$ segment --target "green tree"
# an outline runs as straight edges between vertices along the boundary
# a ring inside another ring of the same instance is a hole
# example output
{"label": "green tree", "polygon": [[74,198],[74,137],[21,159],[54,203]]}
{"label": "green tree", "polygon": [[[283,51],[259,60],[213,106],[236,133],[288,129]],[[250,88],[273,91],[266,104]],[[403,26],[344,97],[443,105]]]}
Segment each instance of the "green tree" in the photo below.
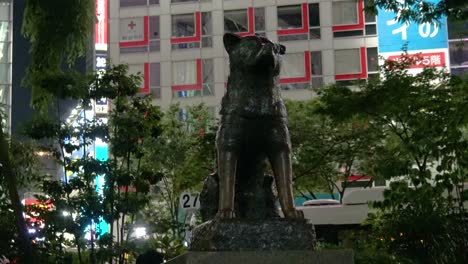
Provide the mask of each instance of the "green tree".
{"label": "green tree", "polygon": [[370,218],[373,230],[380,239],[382,248],[393,254],[410,258],[419,263],[466,263],[467,230],[466,226],[467,212],[465,205],[468,197],[466,187],[467,175],[467,157],[468,141],[463,132],[467,125],[468,87],[467,82],[449,74],[442,70],[427,68],[416,74],[409,74],[408,69],[415,61],[403,53],[402,62],[387,61],[380,71],[383,77],[380,81],[366,83],[356,90],[333,86],[322,91],[323,111],[345,120],[358,115],[367,117],[372,124],[380,128],[385,136],[384,147],[379,149],[375,167],[375,172],[389,179],[399,179],[403,181],[391,183],[391,188],[384,193],[384,201],[373,204],[380,212]]}
{"label": "green tree", "polygon": [[[89,38],[96,20],[94,15],[95,1],[91,0],[72,0],[68,1],[54,0],[43,1],[39,0],[27,0],[24,12],[24,16],[22,26],[23,35],[31,42],[31,47],[30,51],[31,59],[30,65],[28,66],[26,79],[28,84],[32,87],[32,105],[43,112],[47,111],[47,106],[53,98],[47,90],[51,87],[46,87],[42,79],[45,73],[58,73],[62,72],[63,65],[67,65],[68,71],[77,58],[84,56],[88,45]],[[55,87],[60,90],[63,87]]]}
{"label": "green tree", "polygon": [[155,245],[165,253],[166,257],[174,257],[176,252],[180,253],[185,221],[179,211],[179,196],[184,191],[200,191],[204,179],[215,169],[215,148],[216,124],[208,108],[203,105],[196,105],[184,109],[177,105],[171,105],[164,115],[161,121],[162,133],[158,139],[148,143],[147,149],[150,153],[147,162],[157,169],[161,179],[157,186],[154,200],[150,208],[146,212],[146,219],[151,222],[152,228],[156,234]]}
{"label": "green tree", "polygon": [[[158,183],[161,179],[156,166],[149,158],[150,153],[146,149],[147,144],[157,139],[161,133],[161,126],[160,121],[162,114],[158,106],[152,105],[151,97],[136,97],[138,79],[122,78],[126,73],[128,67],[118,66],[113,68],[109,68],[103,76],[96,79],[99,83],[96,87],[100,87],[105,93],[101,95],[112,100],[114,106],[109,116],[108,135],[111,148],[110,152],[111,156],[109,163],[108,171],[106,175],[104,192],[105,218],[108,223],[115,223],[118,230],[117,243],[120,247],[119,258],[120,263],[124,262],[123,254],[129,251],[134,246],[129,243],[130,234],[137,215],[149,202],[150,185]],[[114,230],[114,225],[111,225],[111,235]]]}
{"label": "green tree", "polygon": [[[2,228],[0,232],[0,237],[2,237],[0,244],[0,256],[5,256],[13,259],[18,257],[21,263],[36,263],[35,255],[28,234],[25,221],[23,214],[25,211],[20,201],[19,194],[31,188],[34,188],[41,180],[43,175],[39,171],[39,164],[33,146],[26,142],[21,142],[11,139],[7,141],[5,137],[2,137],[4,145],[2,147],[2,158],[0,162],[0,211],[2,212],[0,216],[0,224]],[[2,131],[0,128],[0,132],[4,136]]]}
{"label": "green tree", "polygon": [[[379,133],[371,125],[367,119],[356,117],[345,121],[341,120],[334,120],[332,116],[320,113],[321,102],[318,98],[306,101],[286,101],[288,110],[290,131],[293,148],[293,166],[295,189],[306,197],[304,190],[314,197],[314,191],[325,191],[331,193],[338,192],[342,201],[346,189],[355,179],[349,180],[350,175],[363,175],[370,173],[369,166],[372,162],[374,151],[379,142]],[[336,184],[341,179],[342,184]]]}
{"label": "green tree", "polygon": [[[89,254],[89,262],[94,264],[97,260],[112,259],[116,255],[122,263],[124,255],[132,246],[128,245],[129,231],[135,215],[148,201],[149,183],[156,180],[150,169],[140,165],[145,155],[142,147],[148,138],[156,138],[160,132],[159,126],[160,112],[158,107],[152,105],[150,97],[140,97],[136,95],[141,77],[127,74],[128,67],[124,65],[108,67],[104,73],[96,73],[86,78],[76,74],[62,73],[53,73],[43,77],[44,85],[56,100],[57,105],[61,104],[59,99],[72,98],[79,100],[80,117],[73,123],[65,122],[59,119],[42,115],[37,116],[27,131],[32,138],[39,140],[55,154],[63,168],[66,176],[64,182],[50,181],[44,182],[44,192],[47,196],[39,197],[41,202],[53,205],[53,209],[45,208],[40,212],[45,224],[44,232],[46,236],[45,254],[50,256],[47,262],[64,262],[64,247],[67,243],[77,247],[79,263],[83,262],[82,254],[85,244],[84,233],[85,229],[90,229]],[[108,122],[101,118],[89,115],[93,102],[105,97],[113,101],[113,109],[110,114]],[[111,156],[108,161],[98,160],[91,156],[92,146],[98,140],[112,145],[110,152]],[[111,225],[110,234],[103,234],[100,225],[103,220]],[[104,175],[106,186],[100,186],[96,179],[96,175]],[[72,159],[70,155],[75,152],[83,153],[76,159]],[[65,234],[72,234],[73,241],[66,241]],[[102,195],[95,191],[103,187]],[[97,243],[99,250],[94,249]],[[119,229],[114,231],[114,225]],[[119,234],[114,238],[113,233]],[[40,211],[40,207],[33,210]]]}

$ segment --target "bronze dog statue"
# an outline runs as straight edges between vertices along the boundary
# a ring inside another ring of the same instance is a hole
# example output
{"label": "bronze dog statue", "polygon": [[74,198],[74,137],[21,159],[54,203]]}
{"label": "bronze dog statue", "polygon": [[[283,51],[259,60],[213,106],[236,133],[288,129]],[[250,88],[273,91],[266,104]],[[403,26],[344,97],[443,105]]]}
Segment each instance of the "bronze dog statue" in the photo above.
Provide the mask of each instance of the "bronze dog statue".
{"label": "bronze dog statue", "polygon": [[220,113],[221,117],[221,123],[217,135],[219,190],[218,218],[235,218],[234,207],[236,181],[246,181],[260,170],[263,170],[263,163],[268,158],[273,172],[279,200],[285,218],[303,218],[303,213],[294,208],[293,192],[292,188],[291,145],[289,133],[287,126],[287,113],[280,95],[279,77],[281,61],[281,57],[285,52],[285,46],[274,43],[263,37],[253,36],[241,37],[227,32],[222,39],[230,61],[230,74],[228,79],[227,92],[222,100]]}

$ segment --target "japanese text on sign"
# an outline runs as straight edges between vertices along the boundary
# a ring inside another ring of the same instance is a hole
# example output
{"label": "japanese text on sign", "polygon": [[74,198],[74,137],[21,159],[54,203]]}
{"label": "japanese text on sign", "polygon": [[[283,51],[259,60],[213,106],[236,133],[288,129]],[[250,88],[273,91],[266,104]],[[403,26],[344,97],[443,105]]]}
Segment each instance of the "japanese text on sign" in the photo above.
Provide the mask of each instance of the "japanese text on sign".
{"label": "japanese text on sign", "polygon": [[[444,52],[436,52],[434,53],[426,53],[412,54],[408,55],[410,58],[415,59],[415,63],[409,68],[437,67],[444,67],[445,65],[445,56]],[[401,56],[399,55],[388,56],[388,60],[395,61],[399,61],[401,60]]]}
{"label": "japanese text on sign", "polygon": [[[400,52],[405,45],[408,51],[436,49],[448,48],[447,39],[447,35],[446,18],[441,18],[438,23],[425,23],[421,24],[413,22],[409,23],[398,22],[400,14],[394,12],[389,10],[378,9],[377,25],[379,40],[379,53],[396,52]],[[426,0],[436,5],[440,0]]]}

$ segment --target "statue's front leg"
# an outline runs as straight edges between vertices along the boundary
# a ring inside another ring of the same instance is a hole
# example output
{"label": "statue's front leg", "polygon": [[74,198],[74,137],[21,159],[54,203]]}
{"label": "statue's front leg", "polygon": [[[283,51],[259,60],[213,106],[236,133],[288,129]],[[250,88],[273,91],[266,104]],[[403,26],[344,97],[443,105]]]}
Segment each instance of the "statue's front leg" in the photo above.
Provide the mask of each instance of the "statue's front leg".
{"label": "statue's front leg", "polygon": [[295,209],[294,204],[294,198],[292,184],[292,175],[291,160],[289,151],[285,150],[281,150],[270,154],[269,157],[270,162],[275,178],[279,201],[284,215],[287,218],[304,218],[303,212]]}
{"label": "statue's front leg", "polygon": [[235,181],[237,161],[237,155],[232,151],[218,149],[218,165],[219,187],[219,203],[217,217],[222,218],[234,218],[234,208],[235,186]]}

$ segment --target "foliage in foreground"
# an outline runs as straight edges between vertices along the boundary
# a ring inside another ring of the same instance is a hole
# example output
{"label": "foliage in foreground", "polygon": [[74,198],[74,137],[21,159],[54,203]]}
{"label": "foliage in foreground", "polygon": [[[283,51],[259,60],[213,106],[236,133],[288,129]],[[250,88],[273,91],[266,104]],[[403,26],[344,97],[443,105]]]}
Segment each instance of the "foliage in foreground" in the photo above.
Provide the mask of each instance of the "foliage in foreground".
{"label": "foliage in foreground", "polygon": [[[30,212],[39,213],[39,219],[45,226],[37,231],[46,238],[39,249],[43,254],[43,262],[58,263],[65,261],[65,247],[77,247],[79,263],[87,262],[95,263],[98,259],[102,261],[117,256],[122,260],[127,248],[131,225],[136,213],[148,203],[149,185],[158,181],[151,169],[141,165],[144,157],[143,143],[150,138],[156,138],[160,134],[159,121],[161,114],[158,107],[152,106],[150,98],[137,97],[139,76],[127,75],[127,66],[121,65],[108,68],[105,73],[95,74],[85,78],[75,74],[63,74],[55,73],[43,76],[44,83],[59,105],[61,99],[73,98],[78,100],[80,110],[72,123],[48,116],[40,115],[35,118],[26,131],[29,136],[43,144],[43,148],[54,154],[64,173],[63,181],[52,180],[43,182],[44,195],[38,196],[39,206],[30,207]],[[108,121],[91,115],[92,104],[102,98],[113,99],[114,105]],[[98,160],[91,154],[99,150],[100,142],[111,144],[109,160]],[[106,225],[111,222],[109,233],[119,233],[115,240],[108,234],[104,234]],[[87,261],[81,253],[89,247],[89,258]],[[105,183],[97,181],[97,175],[104,175]],[[91,234],[85,239],[85,231]]]}
{"label": "foliage in foreground", "polygon": [[[293,157],[294,186],[296,191],[306,197],[314,197],[316,192],[327,192],[331,194],[338,192],[341,203],[346,189],[354,180],[349,180],[349,176],[354,175],[366,176],[370,171],[372,163],[380,137],[380,132],[374,129],[367,118],[357,116],[346,120],[335,120],[327,115],[320,113],[321,102],[318,98],[306,101],[286,101],[289,119],[289,126],[293,148],[292,159]],[[341,181],[342,185],[337,183]]]}
{"label": "foliage in foreground", "polygon": [[321,96],[323,104],[322,111],[338,120],[347,120],[356,116],[363,116],[384,135],[382,148],[378,148],[379,153],[375,168],[375,174],[395,181],[390,189],[384,192],[384,201],[373,204],[378,212],[369,218],[369,224],[372,228],[378,248],[390,254],[407,258],[417,263],[466,263],[468,256],[467,207],[468,191],[465,183],[468,179],[468,137],[466,137],[466,128],[468,121],[468,86],[466,81],[450,75],[441,70],[426,68],[420,73],[413,75],[407,71],[415,61],[404,54],[401,62],[386,62],[382,69],[383,80],[375,82],[368,82],[354,90],[344,87],[333,86],[323,90]]}

